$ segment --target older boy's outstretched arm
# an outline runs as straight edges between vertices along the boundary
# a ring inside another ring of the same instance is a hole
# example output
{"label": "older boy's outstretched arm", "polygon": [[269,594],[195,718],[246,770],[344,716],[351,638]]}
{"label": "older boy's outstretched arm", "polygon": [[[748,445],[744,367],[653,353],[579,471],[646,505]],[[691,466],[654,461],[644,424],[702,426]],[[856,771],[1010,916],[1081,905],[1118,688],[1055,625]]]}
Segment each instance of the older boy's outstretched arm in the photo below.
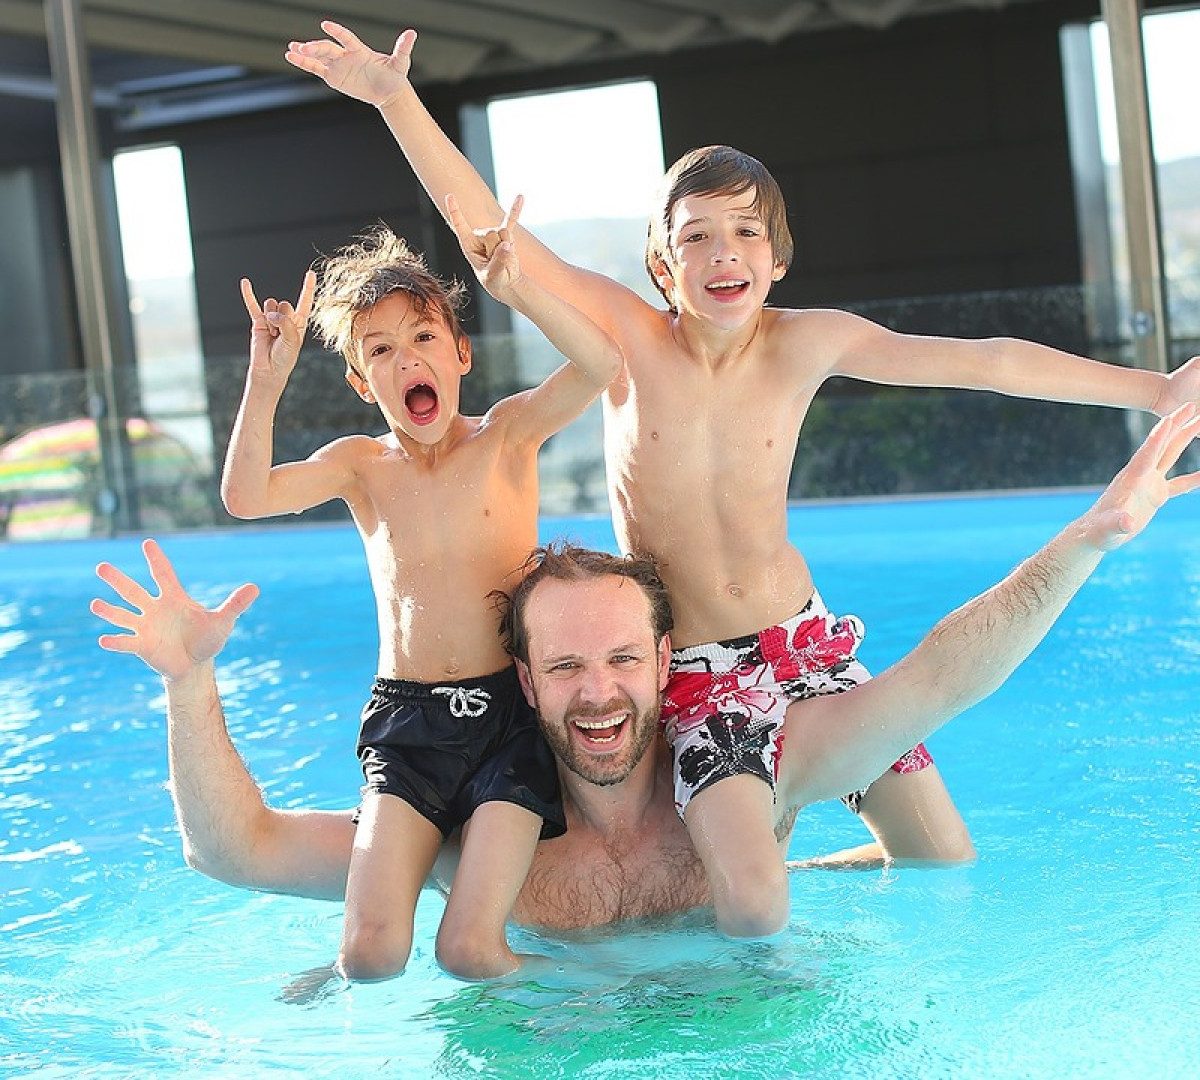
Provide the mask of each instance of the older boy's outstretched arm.
{"label": "older boy's outstretched arm", "polygon": [[[454,195],[469,221],[491,225],[500,222],[505,214],[487,184],[431,117],[408,79],[417,33],[410,28],[399,35],[390,55],[374,51],[343,25],[326,20],[319,25],[329,38],[303,42],[290,42],[285,57],[289,63],[322,79],[336,91],[377,107],[424,188],[444,216],[447,195]],[[610,279],[565,262],[524,229],[517,229],[514,236],[527,274],[579,308],[611,334],[633,310],[650,309],[634,292]]]}
{"label": "older boy's outstretched arm", "polygon": [[989,390],[1019,397],[1140,409],[1165,416],[1188,402],[1200,401],[1200,357],[1193,358],[1169,375],[1091,360],[1055,348],[1015,338],[963,339],[900,334],[843,311],[813,313],[827,324],[819,333],[834,363],[830,373],[892,385],[952,387]]}
{"label": "older boy's outstretched arm", "polygon": [[251,320],[250,360],[245,387],[227,451],[221,485],[222,500],[231,515],[242,518],[256,518],[305,510],[340,495],[350,480],[347,469],[339,464],[339,444],[331,444],[306,461],[272,466],[274,421],[279,402],[297,360],[312,307],[317,276],[308,271],[296,305],[270,298],[259,304],[249,279],[240,280],[242,297]]}
{"label": "older boy's outstretched arm", "polygon": [[106,650],[136,655],[163,677],[168,706],[168,753],[171,789],[187,864],[211,877],[235,885],[320,898],[338,899],[343,895],[354,830],[349,813],[281,811],[268,807],[229,737],[217,690],[213,659],[225,643],[236,621],[259,594],[256,585],[242,585],[214,610],[205,609],[185,593],[169,561],[155,542],[147,539],[142,548],[159,593],[157,597],[109,563],[99,564],[96,572],[128,607],[97,598],[90,603],[93,613],[126,633],[101,635],[99,645]]}
{"label": "older boy's outstretched arm", "polygon": [[622,355],[614,340],[581,311],[522,272],[513,237],[524,200],[520,195],[497,228],[472,229],[454,195],[447,195],[445,208],[448,220],[472,269],[489,294],[529,318],[568,361],[536,388],[511,398],[496,408],[508,412],[517,431],[539,444],[579,415],[622,369]]}
{"label": "older boy's outstretched arm", "polygon": [[780,786],[786,805],[796,806],[858,790],[874,781],[900,756],[953,717],[993,692],[1034,649],[1105,554],[1136,536],[1169,498],[1200,488],[1200,472],[1167,480],[1166,475],[1200,431],[1200,409],[1188,404],[1161,421],[1091,508],[1001,582],[944,618],[914,651],[876,678],[843,694],[796,703],[789,708]]}

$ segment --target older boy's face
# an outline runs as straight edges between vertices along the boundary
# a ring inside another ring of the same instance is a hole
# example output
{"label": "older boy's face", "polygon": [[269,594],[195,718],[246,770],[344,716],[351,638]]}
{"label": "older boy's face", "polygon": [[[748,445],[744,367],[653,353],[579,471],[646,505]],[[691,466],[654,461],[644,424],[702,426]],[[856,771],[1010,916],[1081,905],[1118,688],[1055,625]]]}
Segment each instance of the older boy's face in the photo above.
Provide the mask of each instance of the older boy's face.
{"label": "older boy's face", "polygon": [[667,266],[676,310],[733,330],[758,315],[772,284],[783,276],[785,267],[776,262],[766,227],[753,208],[755,193],[754,189],[735,195],[689,195],[677,201],[671,214]]}
{"label": "older boy's face", "polygon": [[528,632],[529,664],[517,664],[526,695],[537,710],[543,732],[557,758],[573,772],[590,783],[606,786],[624,781],[633,771],[658,733],[660,696],[667,678],[670,656],[669,639],[655,643],[649,601],[637,582],[613,575],[584,581],[543,580],[527,599],[524,615]]}
{"label": "older boy's face", "polygon": [[471,357],[468,340],[463,336],[458,343],[441,313],[430,307],[420,313],[408,294],[400,291],[392,293],[358,315],[354,327],[354,339],[360,358],[361,375],[347,376],[356,390],[365,400],[377,403],[393,431],[427,446],[443,438],[458,414],[460,379],[470,369]]}

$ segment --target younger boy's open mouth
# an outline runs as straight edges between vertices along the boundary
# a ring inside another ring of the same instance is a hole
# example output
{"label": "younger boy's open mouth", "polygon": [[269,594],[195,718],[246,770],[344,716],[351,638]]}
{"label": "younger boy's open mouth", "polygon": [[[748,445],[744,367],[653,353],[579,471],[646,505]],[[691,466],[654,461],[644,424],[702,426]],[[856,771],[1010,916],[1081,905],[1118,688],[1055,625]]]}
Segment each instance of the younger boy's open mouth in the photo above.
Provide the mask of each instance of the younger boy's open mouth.
{"label": "younger boy's open mouth", "polygon": [[426,383],[416,383],[405,392],[404,399],[405,406],[414,422],[420,425],[426,425],[433,422],[437,417],[439,410],[439,404],[436,390],[430,385]]}
{"label": "younger boy's open mouth", "polygon": [[739,299],[749,290],[749,283],[746,279],[734,278],[724,278],[706,284],[705,289],[709,294],[720,300],[734,300]]}

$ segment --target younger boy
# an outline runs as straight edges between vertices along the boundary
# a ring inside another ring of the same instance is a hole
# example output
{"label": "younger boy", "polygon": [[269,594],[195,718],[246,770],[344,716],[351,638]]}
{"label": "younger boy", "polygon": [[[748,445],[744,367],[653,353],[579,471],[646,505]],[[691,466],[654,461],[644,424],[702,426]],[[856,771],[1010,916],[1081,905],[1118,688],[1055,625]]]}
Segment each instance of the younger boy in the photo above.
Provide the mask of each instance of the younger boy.
{"label": "younger boy", "polygon": [[[1148,409],[1161,415],[1200,395],[1200,361],[1194,360],[1171,376],[1121,369],[1013,338],[973,341],[900,335],[844,311],[765,309],[766,294],[791,264],[792,245],[780,188],[760,162],[726,146],[693,151],[671,167],[650,229],[646,266],[669,308],[658,310],[615,281],[564,262],[526,231],[516,234],[526,272],[576,304],[618,340],[626,365],[605,393],[605,436],[610,498],[620,547],[657,558],[675,612],[675,677],[667,689],[664,715],[676,755],[678,804],[709,876],[718,923],[729,934],[751,935],[778,930],[787,918],[787,885],[779,846],[772,831],[774,786],[787,700],[846,689],[868,676],[854,656],[862,630],[856,619],[837,619],[823,608],[802,554],[787,540],[787,486],[799,429],[818,387],[834,374],[903,385],[972,387],[1023,396]],[[321,26],[332,40],[290,44],[287,59],[345,94],[376,105],[435,204],[452,192],[478,220],[496,220],[501,213],[489,189],[429,116],[407,79],[415,32],[404,31],[390,56],[374,52],[341,25],[327,22]],[[876,843],[834,858],[860,865],[883,857],[961,862],[974,856],[966,829],[924,747],[915,747],[864,792],[846,797],[875,835]]]}
{"label": "younger boy", "polygon": [[[344,928],[337,966],[345,978],[368,979],[392,976],[404,967],[411,947],[415,903],[445,837],[462,825],[463,853],[437,938],[437,956],[447,970],[470,979],[504,974],[519,964],[505,940],[504,926],[540,838],[564,831],[555,767],[498,637],[493,592],[512,585],[512,575],[536,543],[538,448],[584,410],[621,366],[619,351],[594,323],[521,274],[511,239],[520,200],[497,228],[473,233],[451,200],[448,213],[471,265],[489,292],[531,318],[569,361],[537,387],[498,402],[481,418],[459,414],[459,382],[471,367],[473,352],[454,311],[460,292],[435,278],[405,243],[383,227],[326,261],[314,305],[315,275],[307,275],[297,306],[268,299],[260,306],[247,279],[241,289],[252,322],[250,370],[225,464],[221,495],[232,515],[249,518],[299,512],[333,498],[344,499],[363,540],[377,607],[380,642],[378,676],[364,713],[358,751],[366,780],[348,877]],[[271,466],[273,415],[299,351],[310,309],[323,341],[345,356],[347,382],[363,400],[377,404],[389,428],[382,436],[353,435],[336,440],[299,462]]]}

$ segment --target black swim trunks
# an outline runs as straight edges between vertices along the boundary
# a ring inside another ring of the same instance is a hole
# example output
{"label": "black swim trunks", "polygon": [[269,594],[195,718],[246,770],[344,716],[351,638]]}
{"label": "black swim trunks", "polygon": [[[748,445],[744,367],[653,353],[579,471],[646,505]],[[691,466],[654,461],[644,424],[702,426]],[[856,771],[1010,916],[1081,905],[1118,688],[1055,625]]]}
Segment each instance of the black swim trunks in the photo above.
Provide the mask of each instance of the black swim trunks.
{"label": "black swim trunks", "polygon": [[366,778],[364,790],[396,795],[414,807],[446,836],[468,819],[481,804],[492,800],[518,804],[543,818],[542,839],[559,836],[566,831],[555,761],[520,687],[514,666],[499,672],[474,679],[436,684],[377,678],[363,712],[357,752]]}

